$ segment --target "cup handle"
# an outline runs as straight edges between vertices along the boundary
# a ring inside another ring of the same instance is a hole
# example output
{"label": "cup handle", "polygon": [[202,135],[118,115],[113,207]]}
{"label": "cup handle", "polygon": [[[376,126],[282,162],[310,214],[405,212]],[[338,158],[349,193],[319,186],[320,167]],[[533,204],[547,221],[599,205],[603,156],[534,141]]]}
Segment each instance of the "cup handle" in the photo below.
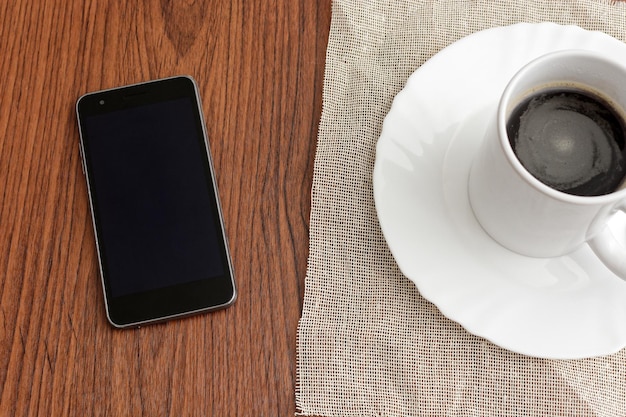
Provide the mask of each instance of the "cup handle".
{"label": "cup handle", "polygon": [[[588,242],[591,248],[599,259],[614,273],[623,280],[626,280],[626,248],[614,235],[607,223],[600,233]],[[616,210],[626,213],[626,203],[622,203]],[[626,228],[620,232],[626,234]]]}

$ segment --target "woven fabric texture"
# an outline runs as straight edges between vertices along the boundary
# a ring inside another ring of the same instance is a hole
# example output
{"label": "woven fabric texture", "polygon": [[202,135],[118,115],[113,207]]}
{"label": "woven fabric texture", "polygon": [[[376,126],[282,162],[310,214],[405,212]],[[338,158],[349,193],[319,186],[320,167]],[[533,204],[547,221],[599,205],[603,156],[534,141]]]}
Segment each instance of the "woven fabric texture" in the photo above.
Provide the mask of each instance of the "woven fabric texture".
{"label": "woven fabric texture", "polygon": [[442,48],[465,36],[479,30],[522,22],[551,22],[576,25],[591,30],[600,30],[626,42],[626,3],[596,0],[539,1],[487,0],[396,1],[388,0],[337,0],[333,3],[331,27],[326,59],[323,105],[315,163],[310,230],[310,251],[303,310],[298,330],[296,403],[298,414],[328,416],[550,416],[626,416],[626,350],[607,357],[568,361],[548,360],[528,357],[507,351],[465,331],[461,326],[443,316],[436,307],[420,296],[414,284],[401,274],[388,248],[377,221],[372,191],[372,175],[376,145],[384,118],[395,95],[401,90],[410,74]]}

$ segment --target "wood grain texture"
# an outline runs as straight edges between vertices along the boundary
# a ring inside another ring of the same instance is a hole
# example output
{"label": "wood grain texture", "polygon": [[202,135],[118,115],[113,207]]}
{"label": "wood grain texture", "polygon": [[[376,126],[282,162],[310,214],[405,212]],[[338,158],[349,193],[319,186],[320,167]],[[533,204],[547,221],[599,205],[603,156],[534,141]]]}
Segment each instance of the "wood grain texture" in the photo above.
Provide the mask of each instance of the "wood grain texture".
{"label": "wood grain texture", "polygon": [[[297,322],[300,316],[308,250],[308,225],[313,162],[320,111],[325,52],[330,22],[330,1],[253,0],[121,1],[14,0],[0,3],[0,263],[0,416],[286,416],[295,413],[295,346]],[[106,322],[85,185],[80,166],[74,105],[77,98],[85,92],[179,74],[191,74],[199,84],[232,253],[239,295],[236,304],[228,310],[134,330],[116,331]]]}

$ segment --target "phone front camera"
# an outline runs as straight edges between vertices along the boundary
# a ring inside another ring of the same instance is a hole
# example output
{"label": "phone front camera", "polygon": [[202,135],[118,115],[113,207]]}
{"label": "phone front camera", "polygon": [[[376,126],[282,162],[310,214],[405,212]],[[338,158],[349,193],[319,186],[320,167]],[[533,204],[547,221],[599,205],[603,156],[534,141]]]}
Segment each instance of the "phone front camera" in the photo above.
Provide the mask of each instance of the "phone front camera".
{"label": "phone front camera", "polygon": [[105,103],[105,101],[104,100],[100,100],[99,103],[100,105],[104,105]]}

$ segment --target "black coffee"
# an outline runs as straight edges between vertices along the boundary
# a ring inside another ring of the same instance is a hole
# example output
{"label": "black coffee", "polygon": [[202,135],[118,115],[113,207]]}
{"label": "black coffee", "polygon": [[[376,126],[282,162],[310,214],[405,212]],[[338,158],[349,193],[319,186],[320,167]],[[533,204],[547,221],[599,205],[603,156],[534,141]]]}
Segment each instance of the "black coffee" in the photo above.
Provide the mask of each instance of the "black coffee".
{"label": "black coffee", "polygon": [[560,90],[545,90],[530,97],[518,105],[510,117],[507,126],[507,133],[512,147],[522,165],[534,176],[545,184],[557,190],[571,194],[585,196],[596,196],[610,193],[620,187],[626,173],[625,147],[626,123],[603,99],[584,91],[559,89]]}

